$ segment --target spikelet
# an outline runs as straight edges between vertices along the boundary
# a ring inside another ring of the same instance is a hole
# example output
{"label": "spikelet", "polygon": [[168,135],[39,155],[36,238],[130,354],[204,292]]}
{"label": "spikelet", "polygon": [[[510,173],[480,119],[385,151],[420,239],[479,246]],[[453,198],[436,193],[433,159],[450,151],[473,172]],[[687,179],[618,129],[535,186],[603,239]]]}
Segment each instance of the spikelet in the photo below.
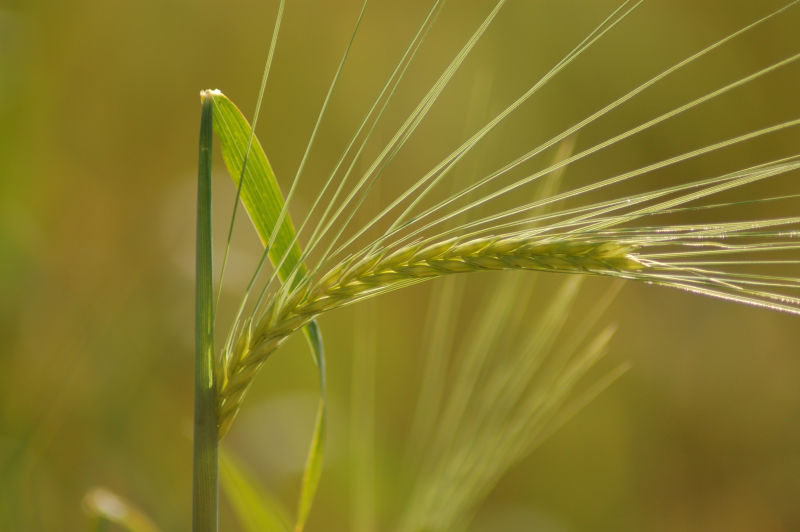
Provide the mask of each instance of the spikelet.
{"label": "spikelet", "polygon": [[607,275],[641,271],[645,266],[636,259],[634,246],[606,240],[559,240],[524,237],[490,237],[470,240],[452,239],[423,246],[416,244],[387,253],[383,252],[372,253],[337,266],[314,286],[303,285],[284,298],[277,298],[244,341],[240,339],[228,365],[224,369],[218,396],[218,422],[220,438],[226,434],[255,375],[272,352],[278,348],[291,333],[306,325],[319,314],[354,302],[373,292],[390,290],[410,281],[420,281],[451,274],[479,271],[514,269]]}

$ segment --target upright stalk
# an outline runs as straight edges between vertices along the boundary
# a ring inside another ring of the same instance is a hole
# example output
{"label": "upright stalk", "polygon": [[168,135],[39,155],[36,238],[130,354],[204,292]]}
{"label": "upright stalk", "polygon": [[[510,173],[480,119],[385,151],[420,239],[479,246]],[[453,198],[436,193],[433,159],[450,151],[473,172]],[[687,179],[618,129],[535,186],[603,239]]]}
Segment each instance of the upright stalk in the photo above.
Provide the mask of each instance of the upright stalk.
{"label": "upright stalk", "polygon": [[218,441],[215,370],[213,342],[214,324],[211,235],[211,177],[212,135],[212,99],[201,93],[202,108],[199,147],[197,212],[196,285],[195,374],[193,481],[193,532],[218,532]]}

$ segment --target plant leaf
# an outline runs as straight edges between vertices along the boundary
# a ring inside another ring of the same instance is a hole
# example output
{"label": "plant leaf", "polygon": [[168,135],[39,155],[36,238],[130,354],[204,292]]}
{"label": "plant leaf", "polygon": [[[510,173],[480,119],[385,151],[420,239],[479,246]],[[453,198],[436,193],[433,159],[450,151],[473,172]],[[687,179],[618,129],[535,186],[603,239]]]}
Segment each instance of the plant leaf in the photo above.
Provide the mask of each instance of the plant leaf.
{"label": "plant leaf", "polygon": [[193,464],[193,532],[218,532],[218,434],[216,408],[216,384],[214,344],[214,319],[212,241],[212,199],[211,178],[213,109],[205,91],[201,96],[202,104],[198,167],[196,257],[195,316],[195,350]]}
{"label": "plant leaf", "polygon": [[256,480],[243,469],[239,465],[230,453],[221,448],[220,452],[221,466],[221,486],[233,509],[242,528],[247,532],[289,532],[290,528],[288,515],[282,505],[259,486]]}
{"label": "plant leaf", "polygon": [[[284,206],[283,197],[271,166],[258,139],[254,136],[244,174],[244,183],[241,187],[241,200],[263,244],[266,245]],[[250,124],[232,101],[219,91],[207,91],[211,96],[213,104],[213,122],[214,130],[220,142],[223,158],[228,171],[238,188],[242,172],[242,168],[251,134]],[[285,215],[268,255],[273,265],[281,260],[286,250],[292,248],[277,274],[284,281],[301,259],[301,250],[295,239],[295,231],[289,216]],[[305,267],[300,264],[298,279],[305,275]]]}
{"label": "plant leaf", "polygon": [[[281,214],[284,204],[283,197],[271,166],[258,139],[253,136],[244,173],[242,169],[251,135],[251,127],[246,119],[232,101],[219,91],[208,91],[213,101],[214,129],[219,139],[224,160],[229,173],[238,187],[240,177],[244,175],[244,182],[241,187],[241,199],[250,218],[264,245],[268,243],[272,232]],[[316,322],[312,322],[304,329],[319,376],[321,396],[315,423],[315,427],[303,477],[300,494],[296,530],[303,530],[320,479],[326,435],[326,405],[324,348],[321,333]],[[283,218],[272,248],[267,253],[274,266],[283,259],[278,275],[282,282],[297,268],[295,284],[305,277],[307,270],[300,261],[302,254],[295,238],[295,230],[288,214]]]}

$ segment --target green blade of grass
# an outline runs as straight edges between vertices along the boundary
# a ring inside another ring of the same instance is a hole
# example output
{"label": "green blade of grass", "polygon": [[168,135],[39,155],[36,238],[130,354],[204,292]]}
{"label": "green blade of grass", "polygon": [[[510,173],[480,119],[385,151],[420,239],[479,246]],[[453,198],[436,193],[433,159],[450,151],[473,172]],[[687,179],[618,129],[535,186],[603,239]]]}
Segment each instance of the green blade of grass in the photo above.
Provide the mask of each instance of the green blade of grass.
{"label": "green blade of grass", "polygon": [[[280,216],[284,209],[284,200],[273,171],[259,140],[251,132],[251,128],[247,120],[232,101],[219,91],[206,91],[213,103],[214,129],[220,142],[223,158],[229,173],[239,189],[242,202],[263,244],[268,244],[277,224],[281,224],[276,231],[272,246],[267,252],[272,264],[278,268],[277,274],[281,281],[286,281],[290,274],[294,274],[292,284],[298,284],[306,275],[305,265],[300,262],[302,254],[295,237],[295,231],[289,215]],[[326,408],[324,348],[321,333],[315,321],[303,328],[319,375],[321,396],[314,431],[301,486],[296,529],[301,531],[310,510],[320,477],[326,436]],[[250,150],[245,165],[245,155]],[[244,181],[240,184],[239,179],[243,176]]]}
{"label": "green blade of grass", "polygon": [[[241,188],[241,200],[263,244],[267,244],[284,205],[284,200],[272,168],[257,137],[253,138],[244,173],[242,169],[251,135],[251,128],[247,120],[234,103],[219,91],[207,91],[213,104],[213,127],[220,144],[225,165],[236,186]],[[301,251],[299,245],[294,241],[295,231],[289,216],[284,216],[272,247],[268,252],[271,261],[274,265],[281,259],[286,250],[290,250],[287,258],[281,266],[278,273],[280,279],[284,281],[301,259]],[[302,264],[299,268],[301,275],[298,279],[306,272]],[[244,177],[244,183],[240,186],[240,176]]]}
{"label": "green blade of grass", "polygon": [[223,490],[233,509],[240,524],[245,532],[289,532],[290,528],[288,515],[280,503],[273,498],[258,485],[255,479],[242,468],[229,452],[221,448],[220,452],[221,468],[221,483]]}
{"label": "green blade of grass", "polygon": [[216,532],[218,528],[218,439],[216,397],[216,365],[214,351],[214,313],[212,253],[211,196],[212,122],[212,104],[206,91],[201,94],[202,109],[199,148],[197,212],[195,331],[195,367],[193,489],[193,532]]}

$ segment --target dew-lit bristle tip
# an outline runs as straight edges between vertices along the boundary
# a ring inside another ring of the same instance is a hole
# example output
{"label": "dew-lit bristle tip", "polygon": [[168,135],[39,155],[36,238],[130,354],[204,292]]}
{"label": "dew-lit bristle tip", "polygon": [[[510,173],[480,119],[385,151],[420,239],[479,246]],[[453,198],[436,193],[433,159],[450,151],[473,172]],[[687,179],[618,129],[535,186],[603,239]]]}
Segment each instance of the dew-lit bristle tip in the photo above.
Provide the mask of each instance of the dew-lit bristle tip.
{"label": "dew-lit bristle tip", "polygon": [[208,89],[200,92],[201,102],[208,98],[209,99],[218,96],[222,96],[223,93],[218,89]]}

